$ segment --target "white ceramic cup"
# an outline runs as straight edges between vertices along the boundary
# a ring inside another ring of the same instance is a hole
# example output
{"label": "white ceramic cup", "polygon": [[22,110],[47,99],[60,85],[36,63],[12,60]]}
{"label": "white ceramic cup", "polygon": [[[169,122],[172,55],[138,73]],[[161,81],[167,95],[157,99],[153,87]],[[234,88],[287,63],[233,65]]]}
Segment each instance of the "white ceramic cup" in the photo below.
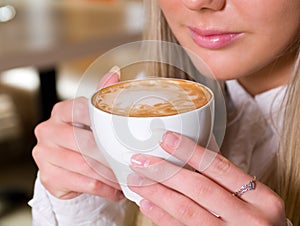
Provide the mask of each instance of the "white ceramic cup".
{"label": "white ceramic cup", "polygon": [[[209,88],[203,86],[210,94],[210,98],[204,106],[187,112],[168,116],[146,117],[134,117],[118,115],[101,110],[94,105],[91,97],[89,102],[91,125],[92,130],[98,147],[101,151],[114,172],[124,194],[127,198],[139,204],[141,197],[128,188],[127,179],[128,175],[134,172],[129,167],[131,155],[138,153],[142,153],[163,158],[180,166],[184,166],[186,164],[170,155],[160,147],[160,142],[165,131],[173,131],[188,137],[192,139],[199,144],[206,147],[212,134],[214,114],[214,96]],[[122,92],[118,98],[120,103],[127,101],[126,92]],[[149,95],[142,92],[134,101],[144,99],[153,99],[153,94],[150,98],[142,95]],[[166,97],[160,96],[159,92],[155,94],[155,98],[161,99]]]}

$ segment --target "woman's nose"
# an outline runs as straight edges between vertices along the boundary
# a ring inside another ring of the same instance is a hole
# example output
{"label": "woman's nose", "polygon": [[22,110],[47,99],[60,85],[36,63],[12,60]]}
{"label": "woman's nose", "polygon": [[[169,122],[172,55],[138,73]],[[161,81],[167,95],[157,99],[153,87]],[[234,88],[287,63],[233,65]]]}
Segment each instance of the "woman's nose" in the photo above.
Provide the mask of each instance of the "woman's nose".
{"label": "woman's nose", "polygon": [[226,0],[182,0],[183,4],[188,8],[191,10],[197,10],[206,9],[210,9],[215,11],[223,9],[225,5]]}

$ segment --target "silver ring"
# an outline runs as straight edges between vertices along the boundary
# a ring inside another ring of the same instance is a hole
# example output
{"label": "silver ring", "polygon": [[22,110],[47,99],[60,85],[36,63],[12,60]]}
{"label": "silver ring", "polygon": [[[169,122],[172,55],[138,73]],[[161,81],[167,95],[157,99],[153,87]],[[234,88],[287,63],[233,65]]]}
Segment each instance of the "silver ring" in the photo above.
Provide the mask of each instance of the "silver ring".
{"label": "silver ring", "polygon": [[232,194],[234,196],[240,197],[242,195],[246,192],[250,190],[254,190],[256,187],[256,178],[254,175],[253,179],[254,180],[252,180],[247,184],[243,185],[239,190]]}

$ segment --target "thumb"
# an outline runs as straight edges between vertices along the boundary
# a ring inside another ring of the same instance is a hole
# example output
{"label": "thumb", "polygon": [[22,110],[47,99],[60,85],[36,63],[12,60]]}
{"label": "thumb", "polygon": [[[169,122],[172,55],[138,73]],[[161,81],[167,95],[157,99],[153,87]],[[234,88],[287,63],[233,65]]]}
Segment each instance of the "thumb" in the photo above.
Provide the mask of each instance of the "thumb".
{"label": "thumb", "polygon": [[99,89],[103,88],[108,86],[119,82],[120,80],[120,68],[117,66],[115,66],[111,68],[108,73],[104,75],[104,76],[99,83],[97,87]]}

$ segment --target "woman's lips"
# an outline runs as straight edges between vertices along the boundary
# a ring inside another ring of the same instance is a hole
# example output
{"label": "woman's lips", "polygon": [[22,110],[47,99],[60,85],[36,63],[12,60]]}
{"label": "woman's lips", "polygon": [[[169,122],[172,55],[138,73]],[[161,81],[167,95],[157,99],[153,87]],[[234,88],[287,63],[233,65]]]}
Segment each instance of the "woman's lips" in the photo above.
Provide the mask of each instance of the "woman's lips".
{"label": "woman's lips", "polygon": [[227,32],[220,31],[214,30],[202,30],[195,28],[193,28],[189,27],[190,33],[192,38],[196,44],[203,48],[210,49],[219,49],[224,47],[232,43],[238,37],[243,33]]}

